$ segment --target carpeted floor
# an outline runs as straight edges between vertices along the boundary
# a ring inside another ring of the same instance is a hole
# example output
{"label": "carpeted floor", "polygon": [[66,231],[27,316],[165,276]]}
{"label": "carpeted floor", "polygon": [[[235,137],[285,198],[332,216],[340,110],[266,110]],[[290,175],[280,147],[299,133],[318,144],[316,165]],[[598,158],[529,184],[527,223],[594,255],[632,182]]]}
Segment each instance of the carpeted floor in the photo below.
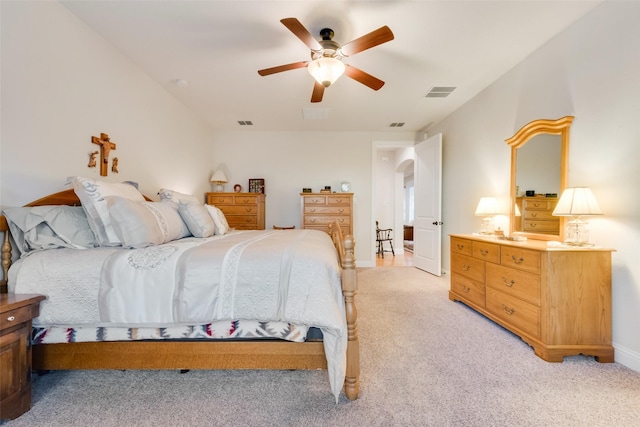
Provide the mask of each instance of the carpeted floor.
{"label": "carpeted floor", "polygon": [[329,390],[325,371],[191,371],[185,374],[172,371],[92,371],[54,372],[33,380],[33,405],[32,410],[5,426],[313,426],[640,426],[640,374],[617,364],[599,364],[589,357],[570,357],[560,364],[547,363],[535,356],[530,348],[517,337],[462,305],[447,300],[448,277],[438,278],[411,267],[363,269],[359,271],[360,292],[358,296],[361,348],[361,397],[351,403],[342,395],[337,406]]}

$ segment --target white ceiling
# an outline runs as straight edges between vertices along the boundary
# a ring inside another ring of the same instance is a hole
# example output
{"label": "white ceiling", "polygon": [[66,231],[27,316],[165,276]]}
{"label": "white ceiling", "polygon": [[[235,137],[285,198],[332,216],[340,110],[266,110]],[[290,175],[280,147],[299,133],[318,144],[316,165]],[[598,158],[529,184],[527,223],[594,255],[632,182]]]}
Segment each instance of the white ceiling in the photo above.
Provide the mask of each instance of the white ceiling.
{"label": "white ceiling", "polygon": [[[174,96],[217,129],[375,131],[417,131],[446,117],[558,33],[597,5],[600,1],[356,1],[289,1],[197,0],[62,1],[67,8],[121,51]],[[345,59],[349,63],[385,81],[385,86],[377,92],[345,76],[328,88],[321,103],[310,104],[313,80],[304,68],[263,77],[256,70],[309,59],[309,49],[279,22],[284,17],[295,17],[315,36],[324,26],[334,29],[334,41],[344,44],[384,25],[389,26],[395,35],[395,40]],[[456,90],[447,98],[424,98],[432,86],[456,86]],[[302,120],[305,108],[328,109],[328,119]],[[251,120],[254,126],[239,126],[238,120]],[[183,88],[175,84],[176,79],[184,79],[189,85]],[[402,128],[389,128],[391,122],[405,122]]]}

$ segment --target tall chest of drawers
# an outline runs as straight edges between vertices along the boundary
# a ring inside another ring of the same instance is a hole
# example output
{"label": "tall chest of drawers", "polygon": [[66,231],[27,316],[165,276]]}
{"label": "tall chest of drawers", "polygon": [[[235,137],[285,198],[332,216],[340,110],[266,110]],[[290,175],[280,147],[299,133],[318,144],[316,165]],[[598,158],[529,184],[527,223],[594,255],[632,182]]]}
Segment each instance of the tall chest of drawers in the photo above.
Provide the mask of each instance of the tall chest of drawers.
{"label": "tall chest of drawers", "polygon": [[334,221],[338,221],[344,235],[353,235],[353,193],[301,193],[302,223],[302,228],[309,229],[316,229],[328,232],[328,225]]}
{"label": "tall chest of drawers", "polygon": [[206,203],[220,208],[224,214],[231,228],[242,230],[260,230],[265,229],[265,195],[261,193],[234,193],[212,192],[206,194]]}
{"label": "tall chest of drawers", "polygon": [[460,301],[519,336],[534,349],[535,354],[548,362],[561,362],[564,356],[580,354],[595,356],[599,362],[614,362],[614,351],[611,341],[611,249],[548,247],[545,241],[529,240],[525,242],[515,242],[486,239],[470,235],[451,235],[451,282],[449,300]]}

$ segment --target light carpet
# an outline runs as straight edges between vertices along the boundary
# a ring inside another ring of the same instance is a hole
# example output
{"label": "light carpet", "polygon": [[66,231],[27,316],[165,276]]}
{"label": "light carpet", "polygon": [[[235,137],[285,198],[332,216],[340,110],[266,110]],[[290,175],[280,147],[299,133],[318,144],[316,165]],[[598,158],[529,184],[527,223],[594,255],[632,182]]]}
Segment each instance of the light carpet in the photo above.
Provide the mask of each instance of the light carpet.
{"label": "light carpet", "polygon": [[351,403],[342,395],[338,404],[334,404],[325,371],[193,371],[183,374],[173,371],[59,371],[33,379],[33,409],[16,420],[1,424],[10,426],[414,426],[640,426],[640,374],[617,364],[599,364],[591,357],[567,357],[562,364],[547,363],[535,356],[531,348],[516,336],[459,303],[450,302],[447,296],[449,281],[447,277],[438,278],[411,267],[359,269],[360,292],[357,299],[361,348],[361,396]]}

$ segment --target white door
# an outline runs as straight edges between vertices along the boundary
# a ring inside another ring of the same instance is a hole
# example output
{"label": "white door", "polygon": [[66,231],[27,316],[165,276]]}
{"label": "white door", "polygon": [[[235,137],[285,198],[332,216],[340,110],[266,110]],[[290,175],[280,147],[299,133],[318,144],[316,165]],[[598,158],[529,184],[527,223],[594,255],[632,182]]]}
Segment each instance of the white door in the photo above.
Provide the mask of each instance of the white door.
{"label": "white door", "polygon": [[414,266],[437,276],[441,276],[441,231],[442,227],[441,214],[442,164],[442,134],[437,134],[415,145],[414,182]]}

